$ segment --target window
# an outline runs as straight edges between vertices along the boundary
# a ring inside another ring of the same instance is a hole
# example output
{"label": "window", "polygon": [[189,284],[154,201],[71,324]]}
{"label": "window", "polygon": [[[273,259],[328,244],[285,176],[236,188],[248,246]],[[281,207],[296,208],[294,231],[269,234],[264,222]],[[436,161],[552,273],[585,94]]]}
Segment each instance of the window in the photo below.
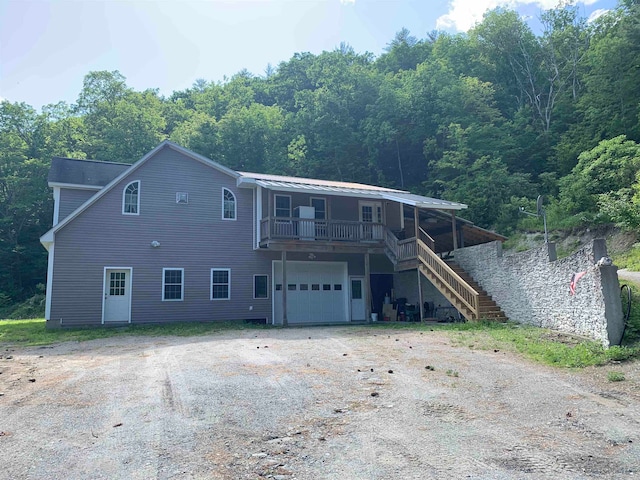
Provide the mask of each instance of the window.
{"label": "window", "polygon": [[287,195],[275,195],[275,216],[278,217],[291,218],[291,197]]}
{"label": "window", "polygon": [[334,284],[334,291],[341,291],[342,289],[342,284]]}
{"label": "window", "polygon": [[183,301],[183,292],[184,268],[163,268],[163,301]]}
{"label": "window", "polygon": [[211,269],[211,300],[230,300],[230,269]]}
{"label": "window", "polygon": [[323,284],[323,291],[330,291],[331,289],[331,285],[329,284]]}
{"label": "window", "polygon": [[140,197],[140,181],[135,181],[128,184],[125,188],[123,192],[123,208],[122,213],[128,215],[139,215]]}
{"label": "window", "polygon": [[310,202],[311,202],[311,206],[315,208],[315,220],[326,220],[326,199],[317,197],[311,197]]}
{"label": "window", "polygon": [[109,282],[109,296],[125,296],[125,282],[126,272],[111,272]]}
{"label": "window", "polygon": [[264,299],[268,298],[268,275],[254,275],[254,299]]}
{"label": "window", "polygon": [[176,195],[176,203],[181,204],[188,204],[188,193],[186,192],[177,192]]}
{"label": "window", "polygon": [[222,218],[225,220],[236,220],[237,212],[237,207],[236,198],[234,194],[229,190],[223,187],[222,194]]}

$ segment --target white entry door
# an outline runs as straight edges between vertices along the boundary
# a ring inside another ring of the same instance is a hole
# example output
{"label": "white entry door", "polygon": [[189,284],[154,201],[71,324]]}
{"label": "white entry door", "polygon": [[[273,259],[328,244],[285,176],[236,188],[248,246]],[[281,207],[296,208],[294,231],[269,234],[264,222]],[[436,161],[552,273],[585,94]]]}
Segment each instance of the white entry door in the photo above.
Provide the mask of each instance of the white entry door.
{"label": "white entry door", "polygon": [[105,268],[104,288],[103,297],[103,323],[114,322],[130,322],[131,300],[131,268]]}
{"label": "white entry door", "polygon": [[351,321],[361,321],[366,319],[364,292],[364,277],[350,277],[350,289]]}
{"label": "white entry door", "polygon": [[383,238],[382,215],[382,204],[379,202],[360,201],[359,204],[359,219],[363,224],[361,228],[361,235],[363,240],[379,240]]}

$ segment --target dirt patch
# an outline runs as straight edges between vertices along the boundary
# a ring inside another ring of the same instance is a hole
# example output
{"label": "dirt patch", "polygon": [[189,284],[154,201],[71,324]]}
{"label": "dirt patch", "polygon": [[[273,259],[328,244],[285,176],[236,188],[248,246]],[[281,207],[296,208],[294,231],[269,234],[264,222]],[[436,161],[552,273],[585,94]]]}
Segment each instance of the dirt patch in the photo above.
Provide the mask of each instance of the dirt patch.
{"label": "dirt patch", "polygon": [[[213,336],[190,338],[127,338],[63,344],[50,348],[12,349],[0,361],[0,458],[4,459],[1,479],[113,479],[282,479],[568,478],[632,478],[640,469],[640,369],[638,363],[573,372],[538,366],[506,352],[478,351],[452,345],[446,333],[372,330],[365,328],[302,328],[298,329],[228,332]],[[615,384],[606,381],[606,372],[611,369],[623,369],[627,380]]]}

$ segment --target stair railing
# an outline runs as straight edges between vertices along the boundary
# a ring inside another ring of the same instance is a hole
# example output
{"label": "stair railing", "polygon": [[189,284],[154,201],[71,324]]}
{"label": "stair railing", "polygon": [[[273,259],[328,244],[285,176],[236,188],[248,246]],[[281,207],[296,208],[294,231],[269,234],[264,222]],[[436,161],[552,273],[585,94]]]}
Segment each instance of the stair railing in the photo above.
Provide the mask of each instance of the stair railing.
{"label": "stair railing", "polygon": [[420,237],[417,241],[418,259],[427,271],[447,287],[448,293],[460,301],[469,311],[472,319],[479,319],[479,293],[474,289],[452,269],[446,262],[442,260],[428,244],[424,240],[421,232]]}

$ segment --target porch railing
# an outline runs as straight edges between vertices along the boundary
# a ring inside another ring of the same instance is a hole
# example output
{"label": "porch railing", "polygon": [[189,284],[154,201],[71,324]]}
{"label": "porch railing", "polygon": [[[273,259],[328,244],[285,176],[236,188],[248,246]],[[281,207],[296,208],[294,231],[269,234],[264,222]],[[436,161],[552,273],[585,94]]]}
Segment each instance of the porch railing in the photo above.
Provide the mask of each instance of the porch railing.
{"label": "porch railing", "polygon": [[268,217],[261,220],[260,225],[260,240],[275,239],[334,241],[375,243],[385,241],[385,224],[336,220],[327,220],[279,217]]}

